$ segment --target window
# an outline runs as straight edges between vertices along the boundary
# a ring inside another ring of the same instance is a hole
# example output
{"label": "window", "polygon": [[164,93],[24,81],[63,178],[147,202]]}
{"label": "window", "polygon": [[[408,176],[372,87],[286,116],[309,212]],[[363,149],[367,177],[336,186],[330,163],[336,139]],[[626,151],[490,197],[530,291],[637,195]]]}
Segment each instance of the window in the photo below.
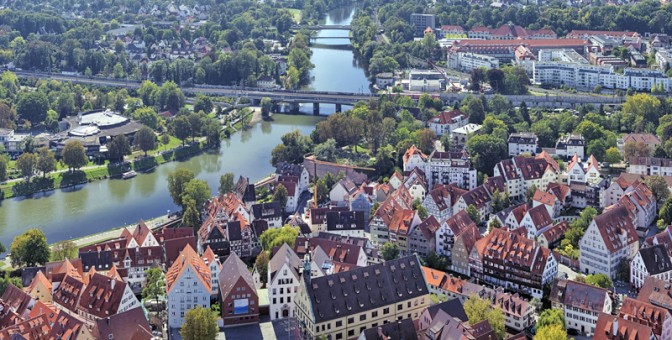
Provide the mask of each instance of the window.
{"label": "window", "polygon": [[348,323],[349,324],[353,324],[354,322],[354,317],[350,317],[350,319],[349,317],[347,321]]}
{"label": "window", "polygon": [[338,327],[342,327],[342,321],[338,320],[340,321],[336,321],[335,326]]}
{"label": "window", "polygon": [[384,308],[383,313],[385,314],[389,314],[389,306],[388,308]]}
{"label": "window", "polygon": [[372,318],[374,318],[378,316],[378,312],[377,311],[373,311],[372,314]]}
{"label": "window", "polygon": [[350,337],[354,336],[354,329],[350,329],[352,330],[348,330],[348,336]]}
{"label": "window", "polygon": [[366,320],[366,316],[367,315],[364,314],[360,315],[359,319],[360,321],[364,321]]}
{"label": "window", "polygon": [[335,338],[338,339],[342,339],[343,337],[342,333],[337,333]]}

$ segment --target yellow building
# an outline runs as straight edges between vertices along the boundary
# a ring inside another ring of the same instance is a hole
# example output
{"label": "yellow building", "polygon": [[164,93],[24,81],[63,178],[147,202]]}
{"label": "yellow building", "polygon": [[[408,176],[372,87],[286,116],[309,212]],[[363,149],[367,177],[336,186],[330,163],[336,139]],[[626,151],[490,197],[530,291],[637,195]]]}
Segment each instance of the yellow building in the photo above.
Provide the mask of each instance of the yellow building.
{"label": "yellow building", "polygon": [[41,301],[45,303],[53,303],[52,287],[51,283],[43,273],[42,271],[38,271],[36,275],[30,285],[27,289],[27,293],[37,301]]}
{"label": "yellow building", "polygon": [[[331,334],[331,339],[352,339],[358,337],[363,330],[406,318],[416,319],[420,318],[422,311],[430,305],[429,291],[417,256],[409,256],[403,258],[331,275],[314,278],[305,275],[295,298],[294,316],[298,319],[301,331],[313,337]],[[303,272],[310,271],[306,267]]]}

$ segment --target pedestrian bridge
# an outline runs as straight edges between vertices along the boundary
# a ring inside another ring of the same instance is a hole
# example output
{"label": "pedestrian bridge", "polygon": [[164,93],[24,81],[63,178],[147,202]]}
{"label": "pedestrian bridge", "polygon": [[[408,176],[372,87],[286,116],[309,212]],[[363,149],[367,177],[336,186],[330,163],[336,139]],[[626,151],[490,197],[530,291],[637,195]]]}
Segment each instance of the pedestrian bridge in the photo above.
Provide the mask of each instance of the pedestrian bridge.
{"label": "pedestrian bridge", "polygon": [[299,25],[295,25],[290,28],[296,30],[302,29],[315,30],[345,30],[349,31],[352,29],[351,25],[304,25],[306,26]]}

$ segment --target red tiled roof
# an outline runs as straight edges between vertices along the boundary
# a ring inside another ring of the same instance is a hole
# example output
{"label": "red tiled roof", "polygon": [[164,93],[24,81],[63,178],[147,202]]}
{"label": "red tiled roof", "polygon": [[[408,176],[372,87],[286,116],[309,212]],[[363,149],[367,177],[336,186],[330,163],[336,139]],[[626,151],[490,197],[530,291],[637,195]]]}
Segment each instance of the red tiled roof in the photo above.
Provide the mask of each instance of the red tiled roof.
{"label": "red tiled roof", "polygon": [[670,318],[672,318],[669,311],[665,308],[659,307],[647,302],[641,301],[628,297],[623,300],[618,316],[633,321],[637,321],[642,324],[650,325],[656,335],[660,336],[662,333],[663,324]]}
{"label": "red tiled roof", "polygon": [[78,309],[96,317],[102,318],[116,314],[118,310],[126,288],[126,283],[123,281],[112,279],[96,272],[90,279],[89,283],[84,289],[80,297]]}
{"label": "red tiled roof", "polygon": [[593,338],[595,340],[611,340],[615,339],[622,340],[640,340],[649,339],[652,337],[653,331],[651,328],[643,324],[621,318],[614,317],[613,315],[602,313],[598,317]]}
{"label": "red tiled roof", "polygon": [[256,295],[256,291],[254,281],[251,273],[243,261],[233,252],[232,251],[222,265],[222,270],[219,275],[219,288],[222,299],[224,299],[231,294],[236,283],[242,279],[252,291],[252,293]]}
{"label": "red tiled roof", "polygon": [[594,221],[610,253],[613,253],[623,248],[628,245],[638,241],[638,237],[630,215],[626,207],[618,205],[609,209],[594,218]]}
{"label": "red tiled roof", "polygon": [[211,280],[209,268],[189,244],[182,251],[180,255],[166,273],[166,291],[169,295],[176,282],[187,267],[191,267],[193,271],[206,289],[207,291],[211,291]]}
{"label": "red tiled roof", "polygon": [[7,328],[0,331],[0,338],[5,339],[44,339],[47,337],[51,330],[50,322],[46,315],[42,314],[40,315],[29,319]]}
{"label": "red tiled roof", "polygon": [[549,245],[563,238],[564,234],[569,228],[569,222],[563,221],[546,230],[542,233]]}
{"label": "red tiled roof", "polygon": [[535,193],[534,192],[533,201],[535,201],[541,203],[545,205],[553,206],[555,203],[556,198],[552,193],[544,192],[538,189],[537,189]]}
{"label": "red tiled roof", "polygon": [[415,154],[418,154],[423,160],[427,158],[427,156],[419,149],[414,145],[413,145],[408,149],[407,149],[403,156],[403,163],[406,163],[411,156]]}
{"label": "red tiled roof", "polygon": [[439,120],[436,123],[443,125],[450,124],[452,124],[454,119],[461,116],[465,118],[466,118],[466,114],[462,112],[458,109],[454,109],[450,111],[443,111],[429,120],[430,123],[435,123],[435,120]]}
{"label": "red tiled roof", "polygon": [[81,295],[84,288],[84,284],[81,280],[76,278],[69,275],[66,276],[54,292],[53,297],[54,302],[58,304],[63,307],[75,312]]}
{"label": "red tiled roof", "polygon": [[473,227],[477,227],[475,223],[471,220],[469,216],[465,210],[461,210],[456,214],[451,217],[445,222],[446,226],[450,229],[455,236],[459,235],[466,230]]}

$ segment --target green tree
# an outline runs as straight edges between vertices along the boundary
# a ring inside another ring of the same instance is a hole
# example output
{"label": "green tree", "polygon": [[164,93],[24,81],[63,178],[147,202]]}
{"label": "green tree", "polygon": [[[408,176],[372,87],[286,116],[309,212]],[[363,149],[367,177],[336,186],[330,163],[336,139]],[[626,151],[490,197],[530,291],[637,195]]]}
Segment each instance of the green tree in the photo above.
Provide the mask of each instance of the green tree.
{"label": "green tree", "polygon": [[29,180],[35,174],[37,165],[37,156],[32,153],[24,153],[16,160],[16,166],[20,171],[23,177],[27,178]]}
{"label": "green tree", "polygon": [[536,324],[537,328],[545,327],[546,326],[559,325],[564,329],[566,325],[564,311],[560,309],[556,309],[552,308],[553,309],[546,309],[540,314]]}
{"label": "green tree", "polygon": [[218,190],[220,194],[226,194],[234,191],[235,186],[234,181],[234,174],[230,172],[224,174],[220,176],[219,186]]}
{"label": "green tree", "polygon": [[648,186],[656,198],[657,202],[659,206],[665,202],[670,196],[670,191],[664,178],[660,176],[650,176],[644,179],[644,183]]}
{"label": "green tree", "polygon": [[286,225],[280,228],[274,228],[268,229],[261,234],[260,238],[260,242],[264,251],[271,251],[275,247],[280,247],[283,243],[287,243],[290,248],[293,248],[300,231],[298,227],[293,227]]}
{"label": "green tree", "polygon": [[182,225],[186,227],[192,227],[196,233],[200,226],[201,220],[199,211],[196,205],[196,201],[191,196],[183,195],[182,202],[183,206],[182,208],[183,212],[182,219]]}
{"label": "green tree", "polygon": [[158,96],[159,88],[156,84],[148,80],[144,80],[140,86],[137,91],[142,101],[145,106],[154,106],[154,97]]}
{"label": "green tree", "polygon": [[219,330],[217,322],[217,316],[209,309],[198,307],[188,311],[185,315],[184,322],[179,332],[183,340],[213,340],[217,337]]}
{"label": "green tree", "polygon": [[126,137],[122,134],[114,137],[108,146],[108,157],[111,161],[118,162],[123,161],[124,156],[131,154],[131,148],[129,143]]}
{"label": "green tree", "polygon": [[260,277],[260,281],[265,284],[267,283],[268,279],[268,264],[270,260],[269,255],[267,251],[263,251],[256,257],[255,262],[255,267],[256,267]]}
{"label": "green tree", "polygon": [[263,97],[260,102],[261,109],[261,113],[262,117],[267,118],[270,116],[271,109],[273,104],[271,99],[267,97]]}
{"label": "green tree", "polygon": [[7,173],[9,161],[7,155],[0,155],[0,182],[3,182],[7,180]]}
{"label": "green tree", "polygon": [[471,295],[464,303],[464,309],[467,315],[469,321],[472,325],[484,320],[487,320],[500,339],[503,339],[505,334],[505,321],[503,312],[498,308],[493,308],[489,300],[482,299],[475,295]]}
{"label": "green tree", "polygon": [[612,164],[618,163],[620,162],[622,158],[619,150],[615,147],[610,147],[610,148],[606,150],[606,154],[605,158],[606,162],[608,162]]}
{"label": "green tree", "polygon": [[157,130],[161,123],[161,117],[157,113],[154,108],[145,106],[137,109],[133,113],[133,118],[143,124],[151,128],[152,129]]}
{"label": "green tree", "polygon": [[586,283],[599,287],[609,289],[609,288],[613,288],[613,284],[611,280],[607,275],[600,273],[599,274],[595,274],[587,275],[586,278]]}
{"label": "green tree", "polygon": [[469,123],[482,124],[485,118],[485,109],[482,101],[478,98],[471,95],[469,95],[463,99],[460,106],[463,111],[468,115],[469,119]]}
{"label": "green tree", "polygon": [[659,219],[657,224],[660,230],[662,230],[672,223],[672,198],[668,198],[663,204],[659,211]]}
{"label": "green tree", "polygon": [[156,149],[156,134],[148,127],[144,126],[134,134],[134,145],[143,151],[145,156],[147,156],[147,151],[151,150]]}
{"label": "green tree", "polygon": [[36,125],[44,121],[46,118],[49,107],[49,101],[46,95],[40,91],[35,91],[33,92],[22,92],[19,96],[16,113],[22,118],[27,120]]}
{"label": "green tree", "polygon": [[279,202],[281,207],[285,208],[288,200],[288,192],[286,188],[283,184],[278,184],[275,189],[273,195],[272,200],[275,201]]}
{"label": "green tree", "polygon": [[67,259],[74,259],[78,257],[78,252],[79,248],[73,241],[69,240],[63,240],[65,241],[60,241],[52,246],[50,261],[61,261]]}
{"label": "green tree", "polygon": [[48,262],[50,257],[50,249],[44,234],[41,230],[35,228],[27,231],[23,234],[15,237],[10,247],[12,266],[23,266],[24,264],[29,267],[33,267],[39,264],[44,264]]}
{"label": "green tree", "polygon": [[71,140],[65,144],[62,153],[63,162],[68,166],[71,171],[78,169],[84,166],[88,163],[88,159],[84,148],[80,141],[75,140]]}
{"label": "green tree", "polygon": [[171,197],[176,205],[183,206],[182,202],[182,198],[186,184],[191,181],[195,177],[193,172],[187,169],[182,168],[178,168],[177,170],[168,175],[168,189]]}
{"label": "green tree", "polygon": [[167,110],[173,111],[177,111],[184,106],[186,100],[184,95],[177,85],[171,81],[163,83],[161,87],[158,92],[158,101],[154,101],[158,103],[160,108]]}
{"label": "green tree", "polygon": [[549,325],[551,326],[538,327],[535,339],[554,340],[567,340],[568,338],[566,330],[559,325]]}
{"label": "green tree", "polygon": [[46,177],[46,174],[52,171],[56,170],[56,161],[54,153],[46,147],[42,147],[38,152],[37,157],[36,171],[37,170],[43,173],[43,177]]}
{"label": "green tree", "polygon": [[172,120],[171,129],[174,136],[182,141],[182,145],[184,146],[186,140],[191,134],[192,129],[189,121],[187,117],[183,115],[179,115]]}
{"label": "green tree", "polygon": [[192,179],[184,185],[182,196],[183,203],[186,197],[194,200],[195,206],[199,211],[208,199],[209,199],[211,194],[210,189],[207,182],[203,180],[196,179]]}
{"label": "green tree", "polygon": [[399,258],[400,254],[400,249],[398,245],[396,243],[386,242],[380,249],[380,251],[382,258],[386,261],[394,260],[395,259]]}
{"label": "green tree", "polygon": [[480,214],[478,210],[475,206],[471,205],[469,205],[466,210],[467,213],[472,221],[477,224],[480,224],[481,220],[481,218]]}
{"label": "green tree", "polygon": [[501,193],[497,188],[493,194],[491,204],[493,212],[498,212],[503,210],[509,207],[511,204],[509,196],[507,192]]}
{"label": "green tree", "polygon": [[467,142],[466,147],[473,159],[473,163],[475,168],[482,173],[492,175],[496,164],[508,155],[507,141],[493,135],[477,135],[470,138]]}
{"label": "green tree", "polygon": [[428,128],[417,131],[416,130],[418,146],[424,152],[428,154],[432,151],[434,146],[434,142],[436,139],[436,133],[431,129]]}
{"label": "green tree", "polygon": [[144,300],[150,300],[154,299],[158,300],[159,297],[165,295],[165,277],[160,267],[154,267],[149,269],[145,270],[145,280],[144,287],[141,294]]}
{"label": "green tree", "polygon": [[336,162],[336,143],[333,138],[329,138],[323,143],[316,145],[314,151],[316,158],[320,160],[331,162]]}
{"label": "green tree", "polygon": [[210,98],[211,97],[204,96],[199,94],[194,102],[193,110],[196,112],[203,111],[204,113],[209,114],[213,111],[214,107],[214,104]]}

